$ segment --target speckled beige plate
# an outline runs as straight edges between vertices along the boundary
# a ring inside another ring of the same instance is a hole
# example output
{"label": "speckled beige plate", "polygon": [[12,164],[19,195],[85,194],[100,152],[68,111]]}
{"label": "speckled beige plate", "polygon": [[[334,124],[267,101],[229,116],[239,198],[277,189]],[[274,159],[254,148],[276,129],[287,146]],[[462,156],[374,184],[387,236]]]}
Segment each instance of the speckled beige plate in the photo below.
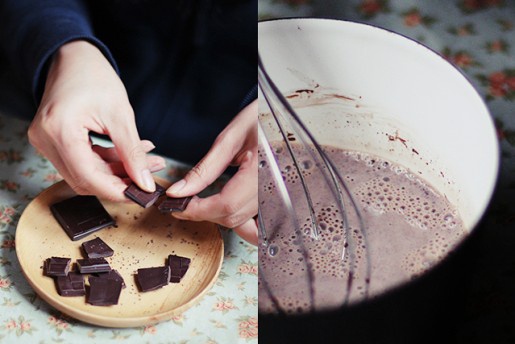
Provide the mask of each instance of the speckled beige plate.
{"label": "speckled beige plate", "polygon": [[[101,200],[105,208],[116,220],[118,226],[105,228],[77,241],[71,241],[49,211],[50,205],[61,200],[74,196],[73,191],[62,181],[44,191],[30,203],[23,213],[19,221],[16,233],[16,252],[24,274],[30,284],[41,298],[65,314],[88,323],[108,327],[130,327],[141,326],[167,320],[191,307],[207,292],[217,279],[223,259],[223,242],[218,228],[214,223],[178,221],[168,214],[161,214],[154,205],[146,210],[133,203],[113,203]],[[43,261],[52,256],[70,257],[73,261],[82,257],[81,243],[100,236],[116,253],[107,259],[112,267],[121,273],[127,286],[122,292],[118,304],[113,306],[94,306],[86,303],[85,297],[63,297],[58,295],[53,279],[43,275]],[[134,275],[138,268],[159,266],[164,265],[168,254],[175,254],[191,258],[190,268],[179,284],[170,284],[158,290],[142,293],[138,291]],[[169,185],[167,181],[155,179],[163,186]]]}

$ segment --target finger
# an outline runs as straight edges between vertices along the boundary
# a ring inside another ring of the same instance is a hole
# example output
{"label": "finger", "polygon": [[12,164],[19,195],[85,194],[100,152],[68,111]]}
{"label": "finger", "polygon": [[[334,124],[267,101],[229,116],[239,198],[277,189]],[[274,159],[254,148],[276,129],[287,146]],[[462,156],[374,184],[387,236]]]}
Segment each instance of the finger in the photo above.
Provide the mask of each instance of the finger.
{"label": "finger", "polygon": [[73,190],[79,194],[94,194],[100,197],[113,201],[121,201],[125,200],[123,192],[127,185],[118,177],[106,171],[105,166],[106,163],[97,155],[92,151],[87,134],[87,130],[80,133],[70,133],[60,146],[57,146],[57,150],[69,173],[68,183]]}
{"label": "finger", "polygon": [[258,242],[258,229],[256,221],[254,218],[251,218],[241,225],[236,227],[232,230],[237,234],[243,239],[251,244],[256,246]]}
{"label": "finger", "polygon": [[[108,162],[117,162],[121,161],[121,160],[115,147],[104,147],[96,144],[92,146],[93,151],[99,155],[102,159]],[[143,149],[146,154],[151,151],[156,147],[151,141],[147,140],[142,140],[141,143]]]}
{"label": "finger", "polygon": [[243,162],[239,170],[229,181],[219,193],[206,198],[193,197],[185,211],[181,213],[174,213],[174,216],[183,219],[187,219],[196,221],[205,220],[215,222],[230,228],[240,225],[257,213],[258,202],[257,197],[257,161],[254,157]]}
{"label": "finger", "polygon": [[142,189],[148,192],[152,192],[155,191],[155,183],[147,164],[145,157],[146,157],[146,153],[141,144],[134,120],[130,120],[125,117],[123,122],[115,123],[113,124],[112,128],[116,128],[116,130],[110,130],[109,134],[120,158],[124,165],[125,169],[132,180]]}
{"label": "finger", "polygon": [[[128,177],[128,175],[122,162],[111,162],[105,164],[105,171],[108,173],[113,174],[119,177],[123,178]],[[163,170],[166,166],[165,160],[161,157],[157,156],[147,156],[147,164],[151,173],[159,172],[159,171]]]}
{"label": "finger", "polygon": [[204,158],[193,168],[189,171],[185,177],[171,186],[167,191],[167,195],[173,197],[184,197],[196,194],[203,190],[219,177],[231,163],[243,144],[243,138],[232,135],[219,136]]}

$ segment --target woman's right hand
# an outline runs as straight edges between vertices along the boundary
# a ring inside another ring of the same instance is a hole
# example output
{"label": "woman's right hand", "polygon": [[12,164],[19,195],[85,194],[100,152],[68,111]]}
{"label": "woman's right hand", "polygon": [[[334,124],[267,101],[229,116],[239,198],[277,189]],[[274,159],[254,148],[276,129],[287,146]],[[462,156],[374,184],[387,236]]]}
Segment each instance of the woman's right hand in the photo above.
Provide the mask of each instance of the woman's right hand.
{"label": "woman's right hand", "polygon": [[[29,128],[28,135],[31,144],[50,160],[72,189],[79,194],[93,194],[103,198],[115,201],[126,200],[123,192],[127,185],[126,176],[139,185],[142,189],[150,192],[156,189],[151,173],[166,167],[162,157],[146,155],[154,146],[150,141],[140,140],[136,127],[133,109],[130,104],[124,85],[109,62],[95,46],[85,41],[73,41],[62,46],[56,53],[50,66],[42,100],[36,115]],[[89,132],[108,135],[114,144],[114,148],[104,148],[91,144]]]}

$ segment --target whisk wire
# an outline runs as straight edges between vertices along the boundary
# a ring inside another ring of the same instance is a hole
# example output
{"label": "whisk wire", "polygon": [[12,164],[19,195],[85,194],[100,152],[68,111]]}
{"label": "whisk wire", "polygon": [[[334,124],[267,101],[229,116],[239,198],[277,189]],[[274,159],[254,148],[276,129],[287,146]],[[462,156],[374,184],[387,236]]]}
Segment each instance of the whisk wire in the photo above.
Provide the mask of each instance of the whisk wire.
{"label": "whisk wire", "polygon": [[[285,123],[301,141],[304,147],[309,153],[326,180],[335,199],[342,217],[342,224],[345,237],[341,255],[343,261],[347,255],[349,264],[348,275],[344,305],[348,302],[355,276],[353,272],[356,258],[354,252],[356,248],[350,234],[351,228],[347,211],[348,207],[353,210],[358,221],[356,230],[360,232],[366,246],[367,246],[364,220],[357,204],[345,181],[332,161],[323,150],[314,137],[271,79],[265,69],[260,56],[258,56],[258,82],[275,122],[286,145],[298,174],[307,199],[311,220],[313,237],[318,240],[320,227],[314,208],[309,190],[306,183],[285,129]],[[365,256],[365,294],[368,295],[368,286],[371,270],[370,262]],[[347,207],[344,201],[344,194],[349,199]]]}

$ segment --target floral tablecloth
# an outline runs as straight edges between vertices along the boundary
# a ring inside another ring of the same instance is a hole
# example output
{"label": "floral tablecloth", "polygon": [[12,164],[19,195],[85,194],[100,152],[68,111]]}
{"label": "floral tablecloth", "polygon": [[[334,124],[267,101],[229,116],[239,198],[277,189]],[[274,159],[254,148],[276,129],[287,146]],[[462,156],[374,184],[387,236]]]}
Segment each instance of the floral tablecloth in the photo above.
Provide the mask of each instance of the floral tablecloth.
{"label": "floral tablecloth", "polygon": [[[255,247],[244,242],[232,231],[223,230],[225,255],[220,275],[215,285],[199,303],[179,316],[153,326],[127,329],[111,329],[89,325],[68,317],[50,306],[38,297],[23,276],[16,255],[15,233],[17,221],[27,204],[40,192],[62,178],[52,165],[29,145],[26,135],[28,123],[0,114],[0,343],[139,343],[203,343],[207,344],[244,343],[257,343],[257,251]],[[157,175],[174,181],[186,171],[185,166],[168,159],[168,168]],[[213,185],[211,191],[221,186],[222,180]]]}
{"label": "floral tablecloth", "polygon": [[467,300],[462,318],[456,320],[456,342],[477,343],[515,343],[515,102],[515,1],[511,0],[300,0],[260,0],[258,12],[261,20],[285,17],[316,17],[340,19],[366,23],[385,28],[412,38],[428,46],[438,52],[463,71],[484,99],[494,119],[502,152],[502,163],[497,189],[486,217],[484,229],[480,234],[475,253],[470,262],[474,272],[466,296]]}

